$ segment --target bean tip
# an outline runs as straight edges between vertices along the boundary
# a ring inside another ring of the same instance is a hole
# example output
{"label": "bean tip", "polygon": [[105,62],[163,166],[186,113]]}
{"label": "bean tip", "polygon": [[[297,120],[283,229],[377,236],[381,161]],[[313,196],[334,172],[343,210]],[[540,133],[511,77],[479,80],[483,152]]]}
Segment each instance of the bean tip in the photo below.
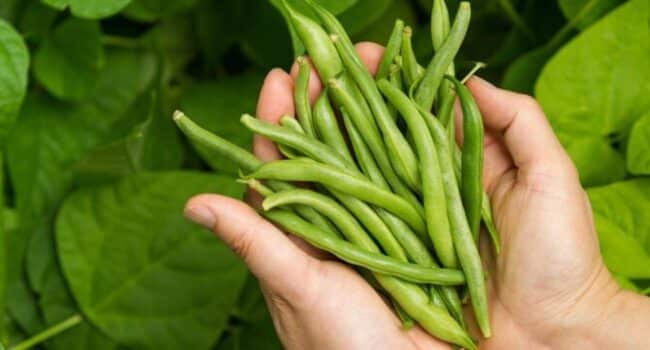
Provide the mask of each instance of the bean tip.
{"label": "bean tip", "polygon": [[412,28],[409,26],[405,26],[403,30],[403,34],[406,36],[412,36],[413,32]]}
{"label": "bean tip", "polygon": [[338,88],[340,87],[340,83],[338,79],[336,78],[332,78],[328,80],[328,86],[332,88]]}
{"label": "bean tip", "polygon": [[338,42],[340,38],[339,35],[335,34],[330,34],[330,38],[333,43],[334,43]]}
{"label": "bean tip", "polygon": [[175,110],[173,113],[173,120],[176,122],[181,121],[179,120],[185,117],[185,115],[182,111],[178,110]]}

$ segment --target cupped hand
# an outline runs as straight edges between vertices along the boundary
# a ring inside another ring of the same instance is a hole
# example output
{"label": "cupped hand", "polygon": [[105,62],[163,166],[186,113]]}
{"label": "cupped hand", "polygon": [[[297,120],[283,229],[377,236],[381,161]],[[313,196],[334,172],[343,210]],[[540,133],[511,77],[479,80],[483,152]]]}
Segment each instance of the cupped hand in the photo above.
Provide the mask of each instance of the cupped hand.
{"label": "cupped hand", "polygon": [[[502,253],[494,257],[487,239],[481,238],[481,248],[488,271],[491,319],[494,337],[481,341],[481,349],[553,347],[578,341],[566,338],[600,320],[601,313],[594,311],[594,305],[605,305],[619,290],[601,261],[588,200],[579,183],[575,168],[557,140],[540,108],[532,98],[498,89],[478,78],[472,78],[468,84],[482,112],[486,128],[484,182],[489,194],[502,240]],[[265,220],[246,204],[227,197],[205,194],[191,199],[185,208],[187,216],[211,229],[242,258],[260,282],[279,337],[286,349],[432,349],[449,347],[428,335],[418,327],[405,331],[389,306],[354,270],[293,236],[287,235]],[[295,66],[292,75],[276,68],[269,73],[260,92],[257,117],[276,124],[282,115],[294,115],[293,92]],[[372,73],[376,70],[383,51],[379,45],[364,43],[356,45],[361,58]],[[257,136],[254,140],[254,153],[262,160],[280,159],[280,153],[270,140]],[[314,101],[322,89],[318,76],[313,71],[310,81],[310,98]],[[248,201],[254,206],[259,205],[259,198],[252,192]]]}

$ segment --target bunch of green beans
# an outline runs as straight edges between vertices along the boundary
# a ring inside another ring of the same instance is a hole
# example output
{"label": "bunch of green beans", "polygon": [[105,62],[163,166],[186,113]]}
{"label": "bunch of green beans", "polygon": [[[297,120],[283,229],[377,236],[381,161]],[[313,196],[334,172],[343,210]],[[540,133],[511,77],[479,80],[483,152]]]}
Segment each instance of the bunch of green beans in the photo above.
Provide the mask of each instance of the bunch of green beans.
{"label": "bunch of green beans", "polygon": [[[427,65],[419,64],[411,42],[412,29],[399,19],[395,22],[375,78],[364,66],[348,35],[335,16],[313,0],[304,0],[319,20],[315,21],[282,0],[282,5],[293,29],[302,41],[309,59],[297,57],[298,73],[294,88],[296,118],[284,116],[276,126],[244,113],[240,121],[250,130],[273,141],[286,159],[263,163],[247,151],[201,128],[181,112],[174,113],[174,120],[191,141],[225,157],[241,168],[242,181],[265,198],[259,213],[289,232],[357,267],[373,287],[390,299],[397,315],[406,326],[416,323],[432,335],[466,349],[477,349],[466,327],[460,293],[467,290],[477,325],[484,337],[491,337],[485,277],[477,245],[480,228],[483,222],[498,254],[499,241],[489,203],[481,182],[483,167],[483,131],[482,117],[469,89],[455,77],[454,59],[462,43],[470,21],[471,10],[469,2],[461,2],[452,22],[444,0],[434,0],[431,25],[434,56]],[[457,145],[454,134],[453,101],[457,98],[462,108],[463,145]],[[316,70],[325,88],[312,107],[308,90],[312,67]]]}

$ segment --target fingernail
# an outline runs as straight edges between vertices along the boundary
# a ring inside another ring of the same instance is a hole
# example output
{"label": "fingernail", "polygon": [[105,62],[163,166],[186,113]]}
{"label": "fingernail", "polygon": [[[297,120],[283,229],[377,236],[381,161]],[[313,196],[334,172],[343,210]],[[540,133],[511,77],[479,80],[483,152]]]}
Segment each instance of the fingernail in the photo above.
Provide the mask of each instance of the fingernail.
{"label": "fingernail", "polygon": [[216,224],[216,218],[214,214],[206,207],[201,205],[197,205],[186,208],[185,212],[185,216],[189,219],[196,223],[201,225],[209,229],[213,229]]}

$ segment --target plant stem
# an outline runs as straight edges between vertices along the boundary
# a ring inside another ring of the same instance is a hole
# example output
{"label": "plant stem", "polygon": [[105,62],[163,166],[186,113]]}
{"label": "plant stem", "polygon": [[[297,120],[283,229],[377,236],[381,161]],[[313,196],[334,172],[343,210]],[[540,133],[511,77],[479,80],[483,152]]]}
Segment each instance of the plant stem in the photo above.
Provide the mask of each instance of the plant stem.
{"label": "plant stem", "polygon": [[76,314],[71,317],[43,331],[20,343],[10,349],[11,350],[25,350],[37,345],[46,340],[61,333],[68,329],[73,327],[78,324],[83,320],[82,315]]}

